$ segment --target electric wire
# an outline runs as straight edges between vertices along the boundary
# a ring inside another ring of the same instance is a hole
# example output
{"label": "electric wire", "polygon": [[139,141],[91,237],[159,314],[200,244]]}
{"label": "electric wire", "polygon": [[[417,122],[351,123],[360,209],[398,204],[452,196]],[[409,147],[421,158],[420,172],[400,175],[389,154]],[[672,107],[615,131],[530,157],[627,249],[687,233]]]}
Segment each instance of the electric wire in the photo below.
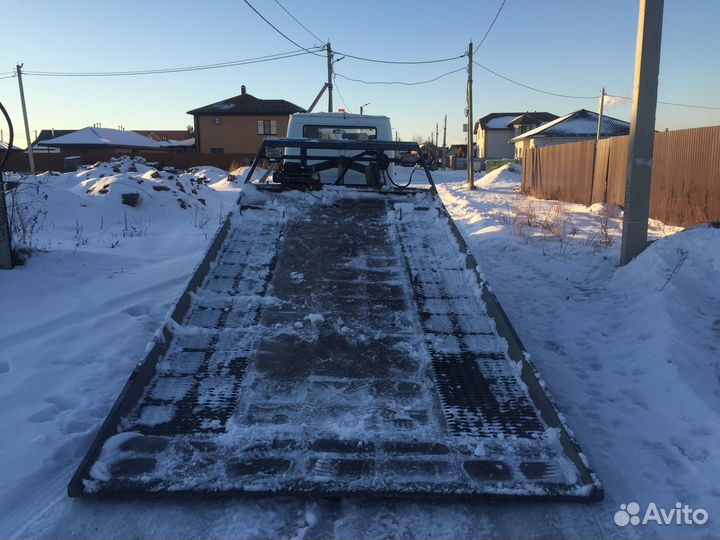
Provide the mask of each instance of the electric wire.
{"label": "electric wire", "polygon": [[[663,105],[683,107],[702,109],[711,110],[720,110],[720,107],[690,104],[671,102],[662,101],[658,100],[657,103]],[[620,99],[629,101],[633,101],[631,97],[609,94],[605,94],[606,96]]]}
{"label": "electric wire", "polygon": [[333,74],[334,90],[336,90],[345,108],[348,112],[351,112],[350,109],[341,93],[337,84],[336,75],[338,74],[334,73]]}
{"label": "electric wire", "polygon": [[310,30],[301,22],[282,4],[278,0],[274,0],[277,5],[286,13],[299,25],[311,35],[321,43],[324,41],[320,38]]}
{"label": "electric wire", "polygon": [[264,16],[247,0],[243,0],[249,7],[273,29],[287,40],[292,43],[296,46],[308,52],[317,56],[322,56],[311,50],[301,45],[289,37],[274,25]]}
{"label": "electric wire", "polygon": [[[34,76],[63,77],[104,77],[127,76],[150,75],[198,71],[216,69],[260,63],[306,55],[310,53],[303,50],[297,50],[245,59],[212,64],[148,70],[122,71],[108,72],[60,72],[38,71],[31,70],[23,71],[23,75]],[[322,50],[322,48],[316,47],[315,50]]]}
{"label": "electric wire", "polygon": [[393,85],[412,86],[428,84],[450,75],[462,71],[466,71],[467,67],[463,66],[464,67],[449,71],[431,79],[420,81],[411,82],[399,81],[370,81],[348,77],[336,72],[335,75],[344,79],[354,82],[356,82],[368,85]]}
{"label": "electric wire", "polygon": [[335,50],[334,53],[350,58],[363,61],[386,64],[418,65],[419,64],[430,64],[447,62],[459,59],[467,56],[467,53],[452,57],[439,59],[418,61],[406,61],[384,60],[357,56],[347,53]]}
{"label": "electric wire", "polygon": [[475,54],[485,41],[493,27],[504,7],[507,0],[503,0],[495,16],[484,35],[480,42],[476,47],[473,52]]}
{"label": "electric wire", "polygon": [[559,97],[574,99],[597,99],[597,96],[581,96],[562,94],[548,91],[540,89],[512,79],[501,74],[473,60],[473,64],[474,64],[496,76],[514,84],[518,85],[531,90],[542,93]]}

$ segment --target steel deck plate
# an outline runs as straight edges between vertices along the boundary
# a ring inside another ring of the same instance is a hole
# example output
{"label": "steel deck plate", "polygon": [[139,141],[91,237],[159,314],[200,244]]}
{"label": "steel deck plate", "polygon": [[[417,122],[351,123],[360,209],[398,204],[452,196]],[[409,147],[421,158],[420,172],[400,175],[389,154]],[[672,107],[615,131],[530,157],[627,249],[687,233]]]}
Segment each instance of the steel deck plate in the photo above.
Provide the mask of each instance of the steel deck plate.
{"label": "steel deck plate", "polygon": [[69,486],[70,495],[97,496],[183,493],[226,494],[350,494],[562,497],[584,499],[601,497],[602,489],[554,409],[507,320],[478,276],[473,260],[435,194],[385,195],[338,189],[321,201],[306,195],[260,194],[258,205],[234,217],[207,257],[216,262],[200,268],[186,294],[185,315],[168,327],[130,381]]}

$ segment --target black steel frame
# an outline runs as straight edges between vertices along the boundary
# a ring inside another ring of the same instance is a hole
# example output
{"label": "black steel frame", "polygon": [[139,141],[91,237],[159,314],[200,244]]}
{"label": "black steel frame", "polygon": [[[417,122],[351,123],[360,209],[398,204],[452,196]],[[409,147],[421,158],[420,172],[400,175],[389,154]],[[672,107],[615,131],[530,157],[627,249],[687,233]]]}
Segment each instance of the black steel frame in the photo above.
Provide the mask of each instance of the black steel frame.
{"label": "black steel frame", "polygon": [[[424,171],[427,179],[434,191],[435,187],[427,161],[421,151],[418,143],[406,141],[391,141],[369,140],[364,141],[342,140],[330,140],[278,138],[265,140],[262,144],[243,183],[249,182],[261,161],[266,160],[273,162],[290,161],[300,162],[301,166],[315,172],[326,170],[336,167],[341,171],[333,184],[337,185],[342,183],[345,175],[357,162],[378,163],[385,157],[390,163],[401,163],[400,152],[417,152],[418,158],[418,164]],[[331,150],[360,151],[356,154],[348,156],[342,155],[308,155],[308,150]],[[267,150],[273,148],[281,148],[281,154],[268,155]],[[299,155],[286,152],[292,148],[299,148]],[[396,152],[391,156],[386,152]],[[309,165],[309,161],[315,162]]]}

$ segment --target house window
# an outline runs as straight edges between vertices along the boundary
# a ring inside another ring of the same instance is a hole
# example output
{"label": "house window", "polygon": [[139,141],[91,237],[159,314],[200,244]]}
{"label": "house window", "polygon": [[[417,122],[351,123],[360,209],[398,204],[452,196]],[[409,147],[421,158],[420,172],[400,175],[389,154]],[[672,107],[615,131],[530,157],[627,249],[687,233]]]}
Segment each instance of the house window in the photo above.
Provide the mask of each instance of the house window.
{"label": "house window", "polygon": [[277,122],[274,120],[258,120],[257,125],[258,131],[258,135],[277,135]]}
{"label": "house window", "polygon": [[220,125],[221,123],[221,119],[218,117],[216,117],[212,119],[212,124],[215,125]]}
{"label": "house window", "polygon": [[214,148],[210,148],[210,153],[213,154],[224,154],[224,148],[218,147],[212,147]]}

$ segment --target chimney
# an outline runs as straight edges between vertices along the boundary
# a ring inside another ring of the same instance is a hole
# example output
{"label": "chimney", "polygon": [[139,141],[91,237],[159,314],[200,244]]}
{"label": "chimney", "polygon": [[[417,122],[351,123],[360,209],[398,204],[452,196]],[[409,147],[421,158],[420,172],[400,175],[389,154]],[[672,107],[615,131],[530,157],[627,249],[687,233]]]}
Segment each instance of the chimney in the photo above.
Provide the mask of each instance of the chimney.
{"label": "chimney", "polygon": [[243,85],[241,87],[241,95],[246,95],[246,87],[247,86]]}

